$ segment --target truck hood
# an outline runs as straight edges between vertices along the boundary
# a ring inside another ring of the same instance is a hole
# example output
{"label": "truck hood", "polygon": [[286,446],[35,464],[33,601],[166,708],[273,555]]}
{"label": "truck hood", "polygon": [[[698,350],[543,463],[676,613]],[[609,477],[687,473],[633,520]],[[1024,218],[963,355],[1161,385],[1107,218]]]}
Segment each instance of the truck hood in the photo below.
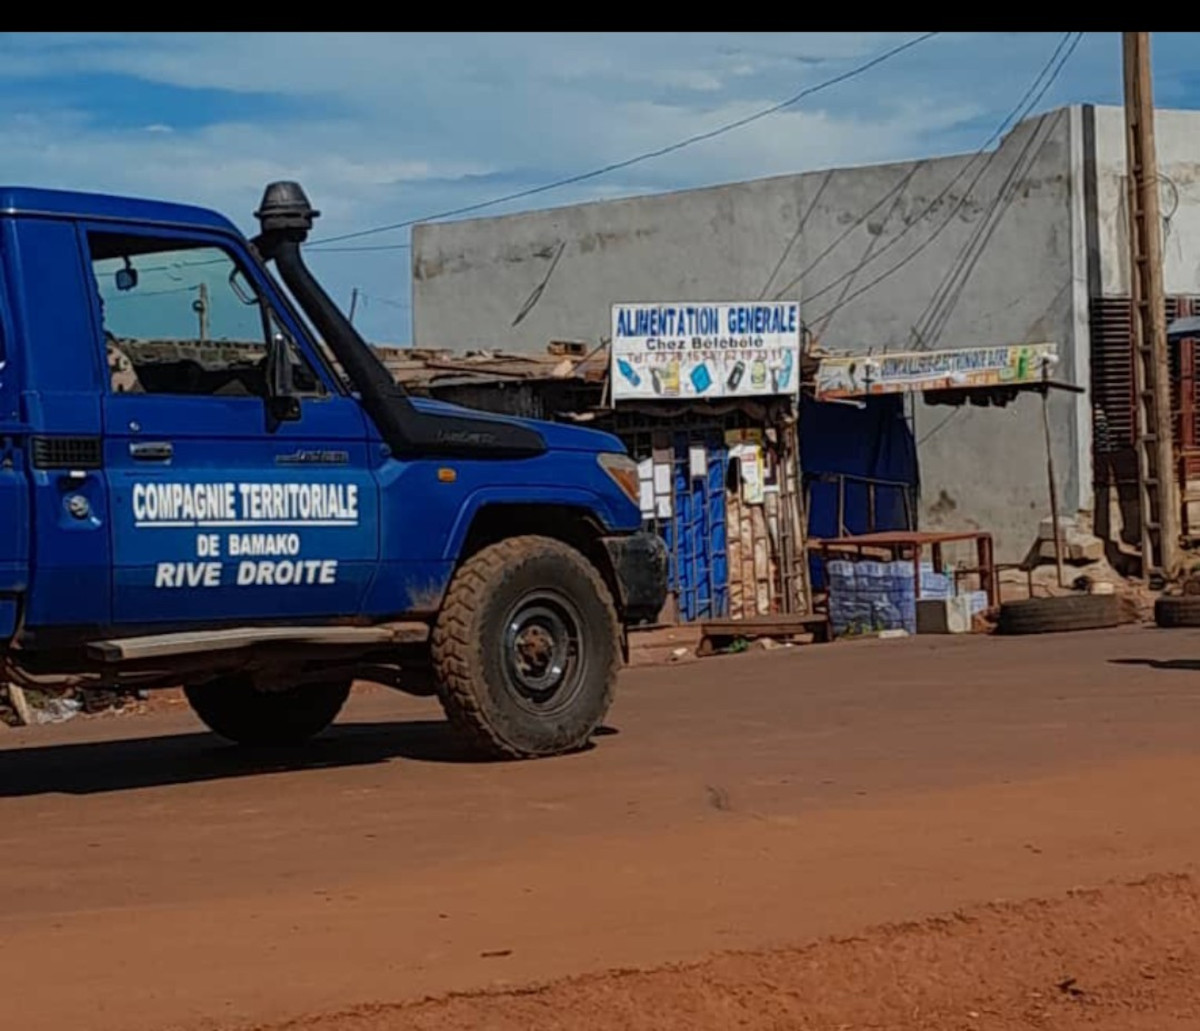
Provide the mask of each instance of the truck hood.
{"label": "truck hood", "polygon": [[482,411],[427,398],[411,397],[411,402],[417,410],[431,414],[468,415],[478,419],[525,426],[538,432],[544,439],[548,448],[559,451],[572,451],[593,453],[606,452],[626,453],[625,445],[615,436],[605,432],[548,421],[521,418]]}

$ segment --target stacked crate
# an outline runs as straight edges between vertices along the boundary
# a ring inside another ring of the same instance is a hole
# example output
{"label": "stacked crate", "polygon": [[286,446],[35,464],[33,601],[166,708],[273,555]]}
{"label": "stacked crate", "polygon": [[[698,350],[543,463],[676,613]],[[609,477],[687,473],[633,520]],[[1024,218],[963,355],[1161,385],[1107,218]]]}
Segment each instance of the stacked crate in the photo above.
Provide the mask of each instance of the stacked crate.
{"label": "stacked crate", "polygon": [[939,600],[953,597],[955,592],[954,577],[934,569],[929,561],[921,563],[919,595],[912,561],[900,560],[891,562],[839,560],[828,562],[829,616],[835,636],[870,633],[901,628],[911,634],[916,632],[916,600]]}

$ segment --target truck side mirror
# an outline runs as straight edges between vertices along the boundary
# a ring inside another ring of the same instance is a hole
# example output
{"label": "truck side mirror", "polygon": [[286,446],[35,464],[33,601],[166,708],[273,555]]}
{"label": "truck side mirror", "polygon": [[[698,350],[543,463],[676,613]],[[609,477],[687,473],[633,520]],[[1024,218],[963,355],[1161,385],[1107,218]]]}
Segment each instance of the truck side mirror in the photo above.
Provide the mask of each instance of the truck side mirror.
{"label": "truck side mirror", "polygon": [[286,421],[297,421],[300,417],[300,403],[293,390],[291,361],[286,340],[281,333],[273,333],[267,351],[265,374],[267,392],[266,403],[269,416],[273,425]]}
{"label": "truck side mirror", "polygon": [[126,257],[124,267],[118,270],[115,275],[115,281],[118,291],[125,292],[132,290],[138,285],[138,274],[136,270],[132,265],[128,257]]}
{"label": "truck side mirror", "polygon": [[301,411],[299,398],[291,395],[277,395],[267,398],[267,407],[272,423],[277,424],[283,422],[298,421],[301,415]]}

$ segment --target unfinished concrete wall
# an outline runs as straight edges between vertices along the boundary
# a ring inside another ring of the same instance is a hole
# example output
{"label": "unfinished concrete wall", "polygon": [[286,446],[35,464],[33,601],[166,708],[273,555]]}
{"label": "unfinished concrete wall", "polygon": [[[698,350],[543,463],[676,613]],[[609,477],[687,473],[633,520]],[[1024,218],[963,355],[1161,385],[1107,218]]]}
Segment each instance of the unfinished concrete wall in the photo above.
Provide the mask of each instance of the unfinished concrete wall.
{"label": "unfinished concrete wall", "polygon": [[[1167,294],[1200,294],[1200,111],[1159,110],[1155,111],[1156,147],[1161,177],[1160,201],[1164,222],[1164,283]],[[1121,107],[1095,107],[1095,148],[1099,250],[1099,285],[1103,296],[1129,294],[1128,236],[1128,215],[1124,113]]]}
{"label": "unfinished concrete wall", "polygon": [[[421,347],[542,349],[550,338],[598,340],[608,334],[611,304],[626,301],[780,298],[800,300],[804,320],[827,348],[858,353],[1054,341],[1065,358],[1058,377],[1086,376],[1086,331],[1081,344],[1075,285],[1082,252],[1074,227],[1072,182],[1074,109],[1063,109],[1020,124],[989,159],[960,157],[780,177],[695,191],[578,206],[514,216],[417,227],[413,238],[414,341]],[[1029,396],[1004,410],[915,406],[922,481],[922,527],[990,529],[1003,559],[1023,558],[1048,507],[1039,400]],[[1086,505],[1092,488],[1079,399],[1060,395],[1052,403],[1056,461],[1064,510]]]}

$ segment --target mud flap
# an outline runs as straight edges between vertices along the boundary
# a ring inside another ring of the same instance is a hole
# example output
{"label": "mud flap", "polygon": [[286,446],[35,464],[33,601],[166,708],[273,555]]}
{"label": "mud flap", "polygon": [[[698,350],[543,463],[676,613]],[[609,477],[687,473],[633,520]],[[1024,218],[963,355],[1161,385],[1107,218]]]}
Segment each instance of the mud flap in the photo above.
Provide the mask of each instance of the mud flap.
{"label": "mud flap", "polygon": [[646,531],[624,536],[602,538],[612,566],[619,595],[618,600],[623,624],[654,621],[660,613],[665,602],[668,588],[668,558],[665,544],[658,535]]}

